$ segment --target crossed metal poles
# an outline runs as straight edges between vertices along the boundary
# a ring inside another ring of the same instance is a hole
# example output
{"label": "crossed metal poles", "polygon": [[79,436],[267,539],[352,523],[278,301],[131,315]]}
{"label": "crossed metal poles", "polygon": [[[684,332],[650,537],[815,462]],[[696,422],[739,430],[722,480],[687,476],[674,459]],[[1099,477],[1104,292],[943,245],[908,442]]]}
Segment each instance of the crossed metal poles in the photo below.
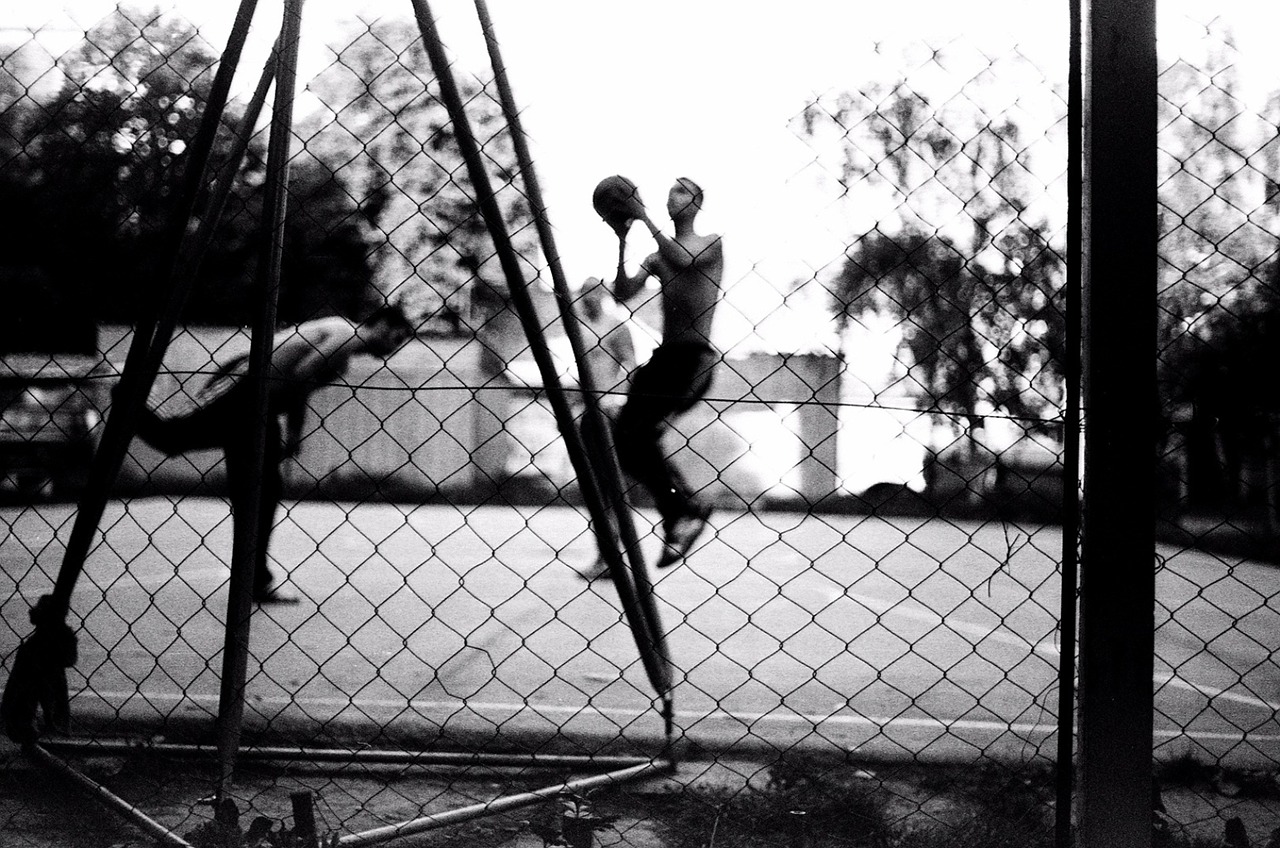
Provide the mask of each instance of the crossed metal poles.
{"label": "crossed metal poles", "polygon": [[[484,0],[474,0],[544,254],[549,265],[559,311],[578,366],[585,426],[593,438],[583,440],[554,364],[427,0],[411,0],[415,17],[483,217],[580,485],[581,493],[649,679],[660,701],[667,742],[662,758],[626,758],[625,768],[482,805],[483,809],[431,817],[343,838],[342,844],[366,844],[537,801],[559,792],[643,778],[669,768],[673,726],[672,675],[665,637],[612,446],[612,438],[585,355],[585,346],[488,10]],[[54,619],[64,627],[71,597],[135,429],[137,416],[159,369],[273,82],[275,91],[268,146],[263,227],[266,246],[259,259],[260,310],[252,332],[248,379],[259,413],[251,423],[257,447],[250,472],[260,477],[266,436],[267,381],[281,273],[302,0],[286,0],[281,33],[238,128],[229,162],[210,194],[205,213],[193,229],[197,200],[209,185],[209,161],[258,0],[241,0],[191,151],[184,178],[180,218],[172,223],[168,243],[172,245],[168,291],[154,291],[153,307],[136,326],[114,402],[81,499],[50,601]],[[257,505],[253,503],[235,523],[217,732],[218,798],[226,797],[240,745],[252,605],[253,554],[260,540]],[[57,759],[47,748],[75,748],[74,743],[28,741],[28,748],[38,760],[66,773],[106,804],[170,844],[186,844],[99,784]],[[553,764],[614,765],[597,757],[559,758]],[[456,755],[415,755],[415,762],[455,762]],[[530,757],[523,764],[538,765],[546,761]]]}

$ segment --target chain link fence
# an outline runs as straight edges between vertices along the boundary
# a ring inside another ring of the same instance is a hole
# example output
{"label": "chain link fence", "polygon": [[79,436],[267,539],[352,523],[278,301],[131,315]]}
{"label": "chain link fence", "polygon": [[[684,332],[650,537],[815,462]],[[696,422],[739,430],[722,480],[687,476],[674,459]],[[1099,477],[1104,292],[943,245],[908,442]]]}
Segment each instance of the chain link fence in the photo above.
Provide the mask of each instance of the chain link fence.
{"label": "chain link fence", "polygon": [[[786,130],[807,161],[788,183],[812,192],[812,228],[836,245],[769,279],[766,264],[728,267],[717,318],[719,358],[705,399],[679,418],[662,443],[713,516],[683,565],[611,580],[554,402],[559,394],[579,417],[595,401],[613,415],[661,339],[662,306],[653,287],[624,308],[587,283],[572,291],[597,386],[582,386],[528,185],[491,68],[458,66],[459,88],[560,386],[549,382],[510,293],[421,34],[407,17],[346,21],[327,42],[325,60],[298,88],[275,324],[351,328],[389,303],[412,320],[413,337],[383,358],[295,330],[293,337],[335,356],[324,378],[297,378],[250,487],[227,462],[253,424],[249,406],[218,422],[197,449],[168,453],[132,440],[68,607],[79,650],[68,670],[72,734],[48,736],[35,758],[79,776],[192,844],[272,844],[317,833],[350,845],[418,834],[421,844],[675,845],[1052,844],[1056,812],[1071,804],[1053,778],[1071,715],[1060,708],[1063,588],[1063,517],[1079,501],[1063,447],[1071,426],[1066,305],[1067,107],[1065,56],[1017,46],[878,42],[870,76],[797,104]],[[1275,414],[1271,377],[1280,97],[1243,74],[1231,20],[1214,19],[1181,55],[1161,55],[1160,470],[1155,689],[1158,827],[1179,845],[1241,827],[1262,845],[1280,810],[1273,643],[1277,629]],[[165,303],[169,234],[183,207],[173,175],[189,160],[223,47],[180,13],[122,7],[59,40],[43,30],[9,31],[0,59],[0,155],[4,156],[6,334],[3,385],[3,647],[11,682],[32,606],[56,585],[90,464],[138,325]],[[193,221],[218,219],[152,393],[158,416],[183,414],[233,362],[252,358],[271,176],[266,127],[249,88],[232,93]],[[253,607],[234,782],[206,761],[226,752],[232,505],[272,502],[276,466],[280,503],[259,533],[277,601]],[[118,844],[137,835],[94,820],[59,817],[18,786],[45,788],[6,748],[16,844]],[[626,599],[652,581],[653,612],[671,659],[671,691],[655,691],[653,648]],[[658,558],[665,526],[650,493],[630,487],[645,562]],[[581,774],[641,767],[670,755],[681,765],[647,790]],[[241,157],[234,143],[240,124],[256,128]]]}
{"label": "chain link fence", "polygon": [[[1280,122],[1280,101],[1267,82],[1251,77],[1248,56],[1239,47],[1238,23],[1227,16],[1169,21],[1170,37],[1197,47],[1162,58],[1160,78],[1159,186],[1160,214],[1158,354],[1163,441],[1160,447],[1160,535],[1166,542],[1157,557],[1156,752],[1165,769],[1212,798],[1215,789],[1232,798],[1265,797],[1273,827],[1275,752],[1263,753],[1260,742],[1274,727],[1274,648],[1256,627],[1275,618],[1275,599],[1269,588],[1275,564],[1276,507],[1270,434],[1274,391],[1253,368],[1272,335],[1269,316],[1277,282],[1277,127]],[[1236,734],[1225,751],[1212,752],[1199,743],[1196,730],[1212,719]],[[1169,707],[1173,693],[1195,691],[1203,698],[1191,713]],[[1231,755],[1247,753],[1252,764],[1233,775],[1229,767]],[[1203,622],[1188,641],[1187,620]],[[1236,815],[1229,804],[1217,812],[1222,819]],[[1201,797],[1199,816],[1212,815]]]}

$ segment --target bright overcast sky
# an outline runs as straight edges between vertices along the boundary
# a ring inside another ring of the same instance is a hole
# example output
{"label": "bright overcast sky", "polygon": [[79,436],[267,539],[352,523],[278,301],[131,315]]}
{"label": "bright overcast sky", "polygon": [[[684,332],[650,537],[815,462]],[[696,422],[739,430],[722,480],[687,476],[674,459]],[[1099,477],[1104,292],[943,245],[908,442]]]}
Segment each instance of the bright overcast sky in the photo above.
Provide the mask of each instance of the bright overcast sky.
{"label": "bright overcast sky", "polygon": [[[854,226],[847,208],[832,203],[837,190],[809,165],[814,157],[788,125],[814,94],[857,88],[870,80],[898,75],[902,45],[916,41],[939,47],[953,42],[999,54],[1015,45],[1052,80],[1065,80],[1066,2],[1018,1],[876,3],[841,0],[792,0],[788,4],[721,0],[490,0],[490,10],[528,134],[569,280],[611,273],[617,242],[590,208],[591,187],[603,176],[619,172],[636,180],[656,220],[661,217],[667,187],[675,176],[691,176],[707,190],[701,229],[724,233],[727,250],[727,282],[769,300],[765,290],[804,277],[839,255]],[[325,48],[344,20],[412,16],[410,0],[307,0],[304,12],[302,82],[333,58]],[[471,0],[436,0],[432,5],[447,47],[463,68],[486,74],[488,64]],[[115,5],[114,0],[62,0],[62,14],[51,4],[24,3],[5,12],[12,25],[88,27]],[[1276,32],[1276,13],[1251,0],[1215,3],[1213,13],[1235,23],[1242,51],[1262,62],[1271,52],[1256,36]],[[197,24],[215,47],[223,43],[237,4],[229,0],[158,0]],[[251,87],[280,19],[280,0],[261,0],[254,43],[241,69],[242,86]],[[1189,0],[1162,0],[1162,41],[1196,37],[1196,28],[1178,24],[1195,5]],[[636,234],[630,255],[639,259],[652,245]]]}

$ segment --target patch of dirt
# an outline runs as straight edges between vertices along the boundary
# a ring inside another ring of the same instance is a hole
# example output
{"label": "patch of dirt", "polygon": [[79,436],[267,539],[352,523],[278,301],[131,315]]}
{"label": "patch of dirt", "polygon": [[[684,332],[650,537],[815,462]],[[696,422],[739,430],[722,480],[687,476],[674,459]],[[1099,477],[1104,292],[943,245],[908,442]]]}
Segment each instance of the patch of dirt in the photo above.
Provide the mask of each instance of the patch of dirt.
{"label": "patch of dirt", "polygon": [[[764,762],[726,759],[684,762],[667,776],[476,817],[395,841],[394,845],[423,848],[542,848],[575,828],[593,830],[592,848],[761,848],[797,844],[807,848],[982,845],[986,848],[1047,848],[1053,844],[1053,773],[1047,765],[984,763],[964,766],[909,763],[858,763],[843,757],[794,756]],[[233,792],[239,828],[247,829],[257,816],[277,837],[292,824],[293,793],[310,793],[321,834],[349,834],[487,803],[494,799],[556,784],[574,775],[554,770],[291,765],[240,764]],[[85,796],[63,778],[7,749],[0,751],[0,846],[18,848],[146,848],[154,844],[144,833]],[[214,816],[206,799],[214,789],[215,765],[209,762],[137,754],[124,757],[67,757],[75,766],[173,832],[200,846]],[[1239,818],[1251,845],[1264,846],[1280,816],[1280,798],[1217,777],[1162,785],[1163,817],[1177,825],[1170,830],[1169,848],[1221,843],[1227,819]]]}

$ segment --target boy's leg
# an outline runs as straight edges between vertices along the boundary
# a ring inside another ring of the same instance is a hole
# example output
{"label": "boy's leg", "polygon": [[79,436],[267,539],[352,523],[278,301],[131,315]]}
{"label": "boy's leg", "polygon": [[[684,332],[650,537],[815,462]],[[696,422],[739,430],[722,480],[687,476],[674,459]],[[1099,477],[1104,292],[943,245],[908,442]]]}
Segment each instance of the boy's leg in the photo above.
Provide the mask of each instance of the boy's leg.
{"label": "boy's leg", "polygon": [[272,572],[268,562],[270,543],[275,527],[283,491],[281,465],[283,458],[280,429],[276,417],[272,415],[267,428],[262,467],[262,479],[259,503],[259,545],[255,555],[255,600],[261,603],[293,603],[300,600],[295,593],[284,590]]}
{"label": "boy's leg", "polygon": [[211,434],[209,427],[212,416],[202,410],[185,417],[175,418],[161,418],[150,406],[144,405],[135,416],[135,436],[167,456],[178,456],[192,450],[208,447],[218,441]]}
{"label": "boy's leg", "polygon": [[[595,538],[597,549],[597,555],[593,563],[586,567],[577,571],[578,575],[586,580],[593,580],[606,575],[608,571],[602,537],[593,523],[590,523],[589,529]],[[585,413],[579,422],[579,434],[583,444],[590,458],[593,463],[599,460],[608,461],[608,459],[602,456],[604,445],[595,437],[595,433],[588,425]],[[612,515],[606,509],[606,519],[613,522]],[[606,427],[609,420],[606,416]]]}
{"label": "boy's leg", "polygon": [[685,512],[674,520],[664,524],[664,543],[662,552],[656,564],[657,569],[664,569],[675,565],[684,559],[707,527],[712,510],[710,506],[693,496],[689,501]]}
{"label": "boy's leg", "polygon": [[[614,444],[619,466],[621,467],[621,448],[617,446],[617,424],[621,406],[616,403],[602,402],[599,408],[604,420],[604,426],[609,429],[611,437],[608,441]],[[585,415],[580,424],[581,436],[589,454],[605,462],[613,462],[615,457],[606,455],[607,444],[597,439],[593,430],[586,426]],[[598,548],[596,560],[588,567],[578,572],[583,579],[592,580],[609,574],[606,556],[602,546],[603,541],[597,533],[596,540]],[[612,526],[611,538],[618,540],[618,529],[613,503],[607,503],[606,508],[606,515]],[[626,504],[626,492],[630,481],[626,479],[628,473],[623,469],[624,478],[621,482],[623,491],[618,493]]]}
{"label": "boy's leg", "polygon": [[676,488],[683,485],[683,480],[664,452],[661,443],[662,436],[668,427],[666,419],[673,411],[670,396],[663,396],[658,373],[649,370],[652,362],[640,368],[616,425],[616,448],[621,469],[649,492],[660,515],[665,523],[679,516],[683,510],[685,491]]}
{"label": "boy's leg", "polygon": [[[678,497],[678,505],[673,505],[670,513],[664,514],[664,546],[656,567],[663,570],[682,561],[707,527],[712,510],[710,506],[687,481],[677,465],[667,457],[667,475],[673,491]],[[678,396],[673,405],[672,414],[684,413],[705,397],[711,386],[713,369],[719,357],[713,349],[699,345],[688,345],[677,348],[679,356],[672,375],[679,388]]]}
{"label": "boy's leg", "polygon": [[709,389],[715,357],[714,350],[697,346],[660,347],[651,360],[636,373],[627,401],[619,417],[617,447],[622,467],[649,490],[662,519],[664,534],[664,550],[658,562],[658,568],[670,567],[683,559],[706,527],[710,509],[700,500],[679,469],[661,447],[661,437],[670,426],[670,416],[689,410]]}
{"label": "boy's leg", "polygon": [[254,553],[254,600],[260,603],[297,602],[296,597],[279,589],[268,564],[269,543],[274,524],[276,509],[281,496],[280,469],[281,450],[279,426],[273,415],[268,423],[261,476],[255,479],[250,473],[253,445],[244,423],[247,416],[256,412],[238,415],[234,424],[230,424],[224,449],[233,523],[246,520],[256,493],[258,500],[258,543]]}

